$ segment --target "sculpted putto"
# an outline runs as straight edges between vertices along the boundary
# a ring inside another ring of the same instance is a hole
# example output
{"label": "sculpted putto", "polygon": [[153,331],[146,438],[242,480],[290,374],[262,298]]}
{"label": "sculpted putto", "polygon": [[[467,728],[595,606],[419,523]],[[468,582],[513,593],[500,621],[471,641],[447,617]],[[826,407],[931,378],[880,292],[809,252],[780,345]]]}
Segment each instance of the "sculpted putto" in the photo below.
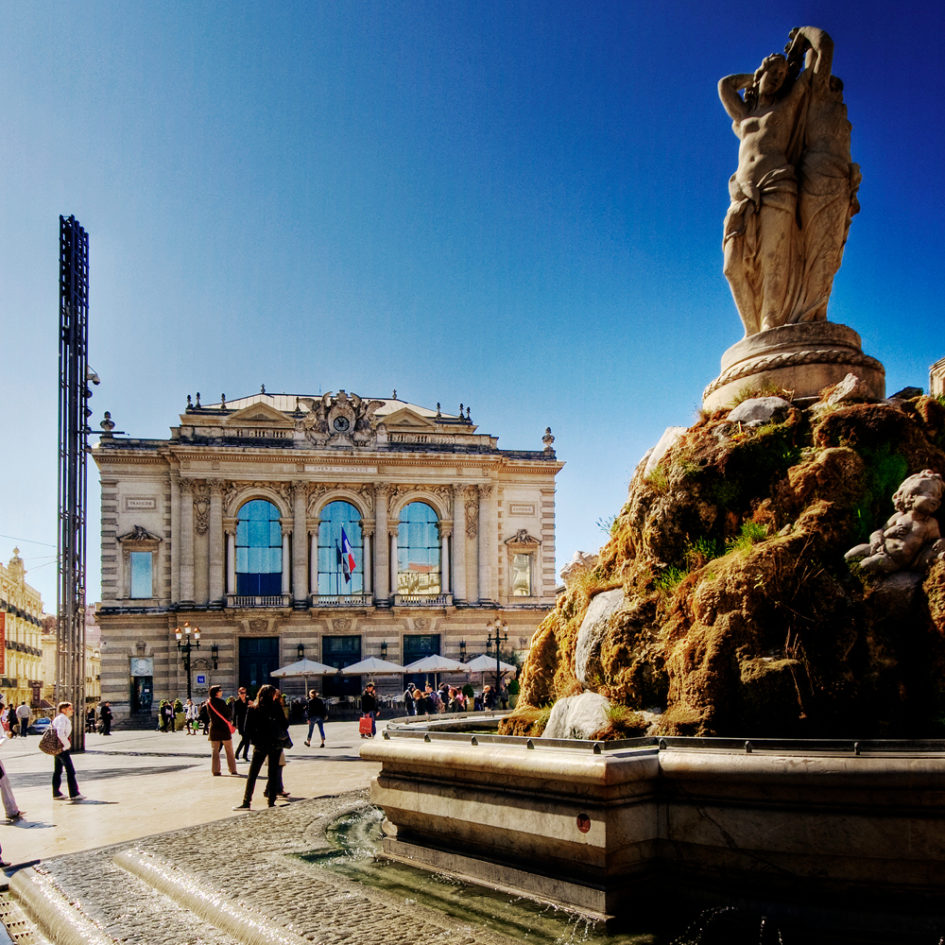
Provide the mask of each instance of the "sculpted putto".
{"label": "sculpted putto", "polygon": [[861,571],[871,575],[882,575],[904,570],[925,571],[939,556],[945,556],[945,546],[935,514],[941,506],[945,485],[941,476],[930,470],[924,470],[905,479],[893,497],[895,513],[882,528],[871,534],[869,542],[856,546],[846,553],[845,558],[849,561],[859,560]]}
{"label": "sculpted putto", "polygon": [[725,219],[723,240],[724,270],[747,335],[787,324],[826,319],[827,300],[840,262],[851,219],[858,209],[856,193],[860,177],[858,167],[850,161],[850,128],[842,98],[842,82],[831,74],[833,43],[827,33],[812,26],[792,30],[786,53],[767,56],[753,74],[732,74],[719,81],[719,98],[733,121],[733,130],[740,141],[738,166],[729,183],[731,203]]}

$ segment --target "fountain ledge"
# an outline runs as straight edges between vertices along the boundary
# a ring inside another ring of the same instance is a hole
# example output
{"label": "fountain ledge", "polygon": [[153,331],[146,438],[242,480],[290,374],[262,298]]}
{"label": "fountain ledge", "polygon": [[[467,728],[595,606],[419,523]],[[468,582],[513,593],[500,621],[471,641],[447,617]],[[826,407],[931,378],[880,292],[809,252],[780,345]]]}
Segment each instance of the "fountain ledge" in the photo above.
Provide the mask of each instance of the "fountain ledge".
{"label": "fountain ledge", "polygon": [[571,908],[598,919],[614,920],[652,902],[660,891],[683,884],[709,889],[721,886],[766,899],[781,897],[856,915],[868,910],[939,912],[945,887],[945,742],[813,741],[647,738],[607,744],[477,735],[394,723],[387,728],[390,737],[363,745],[361,757],[382,764],[370,795],[387,816],[382,851],[386,857]]}

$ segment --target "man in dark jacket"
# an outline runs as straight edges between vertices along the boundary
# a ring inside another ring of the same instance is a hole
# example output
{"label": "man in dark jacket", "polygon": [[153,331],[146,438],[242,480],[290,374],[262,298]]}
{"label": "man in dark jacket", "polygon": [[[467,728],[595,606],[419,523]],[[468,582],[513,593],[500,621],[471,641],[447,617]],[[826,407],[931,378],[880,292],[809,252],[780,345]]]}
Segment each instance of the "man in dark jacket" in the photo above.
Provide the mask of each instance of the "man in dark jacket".
{"label": "man in dark jacket", "polygon": [[102,735],[107,736],[111,734],[111,729],[113,714],[109,702],[107,701],[102,703],[100,710],[100,718],[102,725]]}
{"label": "man in dark jacket", "polygon": [[211,759],[211,769],[214,776],[221,776],[221,768],[219,754],[222,746],[225,750],[229,772],[232,776],[238,774],[232,746],[232,735],[230,723],[231,717],[231,707],[221,698],[222,687],[218,685],[210,686],[208,701],[204,705],[209,722],[209,736],[212,750]]}
{"label": "man in dark jacket", "polygon": [[246,733],[246,720],[249,703],[246,688],[242,685],[238,690],[237,699],[232,703],[233,720],[240,738],[235,751],[235,756],[238,761],[242,752],[243,760],[249,761],[249,750],[251,742]]}

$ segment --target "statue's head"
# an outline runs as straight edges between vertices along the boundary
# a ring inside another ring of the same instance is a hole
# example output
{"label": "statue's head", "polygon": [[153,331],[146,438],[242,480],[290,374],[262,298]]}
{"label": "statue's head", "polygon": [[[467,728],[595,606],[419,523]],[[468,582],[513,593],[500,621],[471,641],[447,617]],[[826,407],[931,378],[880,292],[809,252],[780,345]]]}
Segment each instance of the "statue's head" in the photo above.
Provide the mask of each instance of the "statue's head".
{"label": "statue's head", "polygon": [[893,498],[894,506],[901,511],[914,510],[926,515],[932,515],[940,508],[945,490],[945,482],[939,474],[927,469],[912,475],[903,481]]}
{"label": "statue's head", "polygon": [[753,84],[761,95],[774,96],[784,84],[789,72],[787,58],[779,52],[766,57],[754,74],[754,80]]}

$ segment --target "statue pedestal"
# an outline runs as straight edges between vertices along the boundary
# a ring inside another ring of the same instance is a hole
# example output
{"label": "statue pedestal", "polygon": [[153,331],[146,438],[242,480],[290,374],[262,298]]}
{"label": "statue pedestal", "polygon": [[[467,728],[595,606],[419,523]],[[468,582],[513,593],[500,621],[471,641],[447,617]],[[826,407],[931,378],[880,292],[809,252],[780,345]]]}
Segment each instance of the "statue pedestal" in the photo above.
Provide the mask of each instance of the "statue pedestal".
{"label": "statue pedestal", "polygon": [[885,398],[885,370],[878,360],[863,354],[859,335],[847,326],[821,321],[786,325],[748,336],[727,350],[721,360],[721,375],[703,391],[703,408],[708,411],[731,406],[743,392],[775,388],[792,392],[794,399],[817,398],[823,389],[839,382],[849,373],[856,374],[879,401]]}

